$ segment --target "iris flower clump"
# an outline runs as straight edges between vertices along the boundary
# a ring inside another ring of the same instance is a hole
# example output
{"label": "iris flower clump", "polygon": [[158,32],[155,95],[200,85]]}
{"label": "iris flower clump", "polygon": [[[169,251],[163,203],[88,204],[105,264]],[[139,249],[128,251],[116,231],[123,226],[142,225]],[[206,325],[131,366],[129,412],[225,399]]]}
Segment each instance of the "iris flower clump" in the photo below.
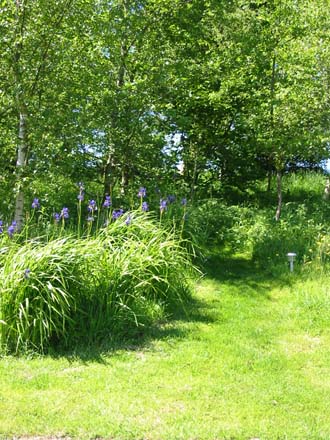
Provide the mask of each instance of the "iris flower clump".
{"label": "iris flower clump", "polygon": [[167,201],[166,199],[162,199],[161,201],[160,199],[160,212],[163,213],[167,208]]}
{"label": "iris flower clump", "polygon": [[122,209],[118,209],[120,210],[114,210],[112,214],[112,218],[115,220],[122,216],[124,214],[124,210]]}
{"label": "iris flower clump", "polygon": [[56,224],[59,223],[60,219],[61,219],[61,215],[60,214],[55,212],[53,215],[54,220]]}
{"label": "iris flower clump", "polygon": [[[97,201],[91,198],[86,205],[88,216],[81,225],[79,216],[84,200],[84,186],[79,182],[78,207],[78,221],[73,215],[69,226],[65,221],[70,218],[69,208],[65,206],[53,215],[55,227],[48,225],[47,234],[29,235],[29,224],[25,229],[27,234],[19,234],[15,220],[7,228],[8,237],[12,238],[17,233],[17,240],[9,241],[2,254],[0,269],[0,350],[6,348],[11,351],[16,352],[29,348],[45,351],[52,344],[68,345],[87,340],[93,343],[114,334],[119,334],[163,318],[168,307],[181,303],[190,292],[189,279],[192,267],[186,247],[182,246],[179,232],[167,225],[163,225],[145,212],[149,210],[149,205],[145,198],[148,191],[142,186],[137,193],[141,200],[141,208],[128,212],[121,208],[112,210],[112,199],[107,194],[102,205],[105,210],[98,210]],[[168,206],[169,198],[160,199],[160,218]],[[102,222],[102,226],[92,224],[96,210]],[[39,198],[34,198],[31,207],[34,211],[40,207]],[[4,222],[0,219],[0,234],[5,230]],[[36,224],[43,226],[41,212]],[[73,229],[76,222],[78,233]],[[56,227],[62,221],[62,228]]]}
{"label": "iris flower clump", "polygon": [[95,200],[89,200],[88,206],[87,208],[89,213],[93,214],[97,209],[97,204]]}
{"label": "iris flower clump", "polygon": [[146,188],[144,187],[140,187],[138,193],[138,197],[142,198],[146,197]]}

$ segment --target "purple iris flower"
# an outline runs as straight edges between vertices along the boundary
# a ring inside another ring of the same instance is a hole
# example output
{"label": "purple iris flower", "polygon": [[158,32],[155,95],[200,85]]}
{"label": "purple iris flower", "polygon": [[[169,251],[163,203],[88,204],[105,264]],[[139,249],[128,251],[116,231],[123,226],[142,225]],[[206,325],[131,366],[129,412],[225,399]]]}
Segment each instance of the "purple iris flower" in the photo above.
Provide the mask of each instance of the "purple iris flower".
{"label": "purple iris flower", "polygon": [[4,233],[3,232],[3,222],[4,221],[0,220],[0,234]]}
{"label": "purple iris flower", "polygon": [[118,209],[120,210],[115,211],[117,210],[113,211],[112,216],[113,219],[117,219],[121,216],[122,216],[124,212],[123,209]]}
{"label": "purple iris flower", "polygon": [[160,202],[160,211],[163,212],[167,209],[167,200],[163,199]]}
{"label": "purple iris flower", "polygon": [[39,199],[38,198],[34,198],[31,206],[33,209],[36,209],[40,207]]}
{"label": "purple iris flower", "polygon": [[60,216],[61,218],[68,219],[69,217],[69,209],[67,207],[63,207],[61,211]]}
{"label": "purple iris flower", "polygon": [[144,211],[144,212],[148,211],[149,207],[147,202],[143,202],[142,205],[142,211]]}
{"label": "purple iris flower", "polygon": [[24,278],[27,279],[30,277],[31,270],[28,268],[26,270],[25,268],[24,274]]}
{"label": "purple iris flower", "polygon": [[79,182],[78,185],[79,189],[79,193],[77,197],[80,202],[82,202],[84,199],[84,187],[82,182]]}
{"label": "purple iris flower", "polygon": [[131,224],[132,218],[130,215],[126,218],[125,223],[127,226]]}
{"label": "purple iris flower", "polygon": [[185,206],[187,205],[187,199],[186,198],[182,198],[181,203],[184,207]]}
{"label": "purple iris flower", "polygon": [[108,195],[105,196],[105,202],[104,200],[103,206],[104,208],[108,208],[110,207],[112,203],[111,201],[111,197]]}
{"label": "purple iris flower", "polygon": [[87,208],[90,213],[92,213],[97,210],[97,208],[96,201],[94,200],[90,200],[88,204],[88,208]]}
{"label": "purple iris flower", "polygon": [[142,198],[146,196],[146,188],[142,187],[139,188],[138,197]]}
{"label": "purple iris flower", "polygon": [[61,215],[59,213],[55,213],[54,212],[53,217],[56,223],[57,223],[60,221]]}
{"label": "purple iris flower", "polygon": [[176,199],[177,198],[173,195],[169,195],[167,198],[167,199],[169,203],[173,203]]}
{"label": "purple iris flower", "polygon": [[11,225],[8,227],[7,232],[9,237],[12,238],[14,234],[16,231],[17,224],[16,221],[13,221]]}

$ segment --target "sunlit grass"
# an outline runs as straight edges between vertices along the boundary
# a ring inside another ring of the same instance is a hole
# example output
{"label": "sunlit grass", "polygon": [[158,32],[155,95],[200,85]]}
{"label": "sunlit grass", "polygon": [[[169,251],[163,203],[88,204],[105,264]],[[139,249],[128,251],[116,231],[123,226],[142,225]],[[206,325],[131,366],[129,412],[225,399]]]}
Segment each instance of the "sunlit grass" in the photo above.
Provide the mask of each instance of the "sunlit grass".
{"label": "sunlit grass", "polygon": [[213,259],[209,261],[206,277],[197,284],[195,295],[187,315],[178,312],[174,320],[161,323],[140,335],[139,339],[102,350],[91,349],[60,356],[4,357],[0,363],[0,432],[9,438],[15,435],[55,435],[83,439],[98,437],[116,439],[268,439],[330,439],[330,429],[328,425],[330,364],[329,299],[330,285],[326,275],[315,277],[297,272],[292,275],[285,271],[276,278],[256,269],[248,259]]}

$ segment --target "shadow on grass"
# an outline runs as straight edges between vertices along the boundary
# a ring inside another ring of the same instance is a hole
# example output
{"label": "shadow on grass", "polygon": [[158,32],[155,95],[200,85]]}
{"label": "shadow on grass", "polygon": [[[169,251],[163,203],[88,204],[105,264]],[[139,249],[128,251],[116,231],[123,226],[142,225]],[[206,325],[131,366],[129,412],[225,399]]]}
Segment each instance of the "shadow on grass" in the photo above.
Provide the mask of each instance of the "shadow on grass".
{"label": "shadow on grass", "polygon": [[[169,311],[169,318],[165,321],[157,323],[149,327],[142,327],[130,329],[120,337],[110,337],[101,344],[84,343],[77,346],[73,349],[59,349],[48,354],[54,357],[64,357],[74,360],[78,359],[84,362],[95,362],[106,363],[111,362],[111,358],[115,356],[122,356],[123,352],[127,352],[152,349],[154,341],[177,341],[187,338],[192,330],[191,326],[184,324],[195,323],[204,323],[211,324],[219,321],[221,312],[221,305],[192,296]],[[237,295],[265,300],[270,300],[270,289],[291,285],[292,281],[288,273],[284,273],[280,276],[275,276],[270,272],[261,269],[251,260],[241,257],[212,254],[204,262],[202,269],[206,279],[218,282],[220,287],[225,284],[231,286],[233,295]],[[222,298],[219,294],[219,303]]]}
{"label": "shadow on grass", "polygon": [[205,276],[222,284],[228,284],[234,287],[242,287],[241,293],[244,294],[248,293],[254,296],[265,296],[272,289],[278,287],[290,286],[294,282],[294,278],[286,267],[281,270],[274,271],[265,269],[249,258],[238,256],[225,256],[217,254],[211,254],[206,260],[204,267]]}
{"label": "shadow on grass", "polygon": [[83,362],[97,362],[106,364],[111,362],[111,358],[123,355],[123,352],[131,352],[152,349],[155,341],[169,341],[170,343],[182,340],[188,337],[192,330],[190,326],[184,324],[195,323],[213,323],[217,321],[217,317],[215,314],[214,307],[206,302],[192,297],[168,311],[168,318],[155,323],[150,326],[129,328],[122,335],[110,335],[100,343],[95,343],[84,341],[71,348],[58,347],[49,350],[48,355],[54,358],[60,358],[64,357],[73,361],[78,359]]}

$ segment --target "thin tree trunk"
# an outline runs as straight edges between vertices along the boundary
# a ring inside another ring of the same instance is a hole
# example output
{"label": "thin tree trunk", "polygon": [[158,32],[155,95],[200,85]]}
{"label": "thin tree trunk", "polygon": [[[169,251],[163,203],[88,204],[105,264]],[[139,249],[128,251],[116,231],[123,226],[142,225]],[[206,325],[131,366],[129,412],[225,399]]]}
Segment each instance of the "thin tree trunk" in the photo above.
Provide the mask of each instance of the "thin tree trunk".
{"label": "thin tree trunk", "polygon": [[[275,93],[276,71],[276,58],[274,53],[272,60],[272,74],[270,88],[271,97],[270,104],[270,126],[272,131],[272,135],[273,135],[274,125],[274,105]],[[268,175],[268,180],[267,191],[270,192],[271,188],[272,166],[272,156],[268,156],[268,164],[269,168]],[[277,169],[277,189],[278,187],[278,179],[279,177],[278,172],[279,172]],[[280,214],[280,209],[279,211],[279,216]]]}
{"label": "thin tree trunk", "polygon": [[129,174],[128,170],[126,166],[123,166],[121,172],[121,187],[120,191],[122,196],[123,196],[126,194],[129,182]]}
{"label": "thin tree trunk", "polygon": [[[198,154],[197,147],[195,146],[192,148],[194,156],[193,159],[193,171],[191,185],[190,193],[190,197],[191,201],[193,201],[195,197],[195,191],[197,186],[198,178]],[[193,143],[189,144],[192,145],[192,144]]]}
{"label": "thin tree trunk", "polygon": [[104,168],[103,179],[103,197],[110,194],[111,180],[110,173],[111,165],[108,163],[107,162]]}
{"label": "thin tree trunk", "polygon": [[15,209],[14,220],[16,221],[18,231],[22,228],[24,220],[24,188],[23,181],[24,171],[26,167],[28,159],[28,152],[27,119],[27,114],[26,110],[21,110],[19,116],[19,122],[18,143],[17,154],[16,171],[17,191],[15,205]]}
{"label": "thin tree trunk", "polygon": [[277,181],[277,192],[278,202],[275,217],[276,221],[279,221],[281,213],[282,205],[282,173],[280,169],[277,169],[276,177]]}
{"label": "thin tree trunk", "polygon": [[272,172],[270,169],[267,174],[267,192],[270,192],[271,190],[271,184],[272,176]]}
{"label": "thin tree trunk", "polygon": [[111,181],[112,183],[111,176],[111,172],[113,168],[113,150],[110,146],[109,148],[109,152],[106,163],[105,164],[103,168],[103,196],[110,195],[111,189]]}
{"label": "thin tree trunk", "polygon": [[[29,136],[28,129],[28,113],[29,101],[35,97],[39,92],[37,88],[44,69],[50,47],[54,40],[54,36],[63,20],[66,13],[70,8],[72,0],[69,0],[58,9],[58,13],[52,24],[52,32],[49,33],[49,37],[43,45],[35,48],[35,52],[40,52],[41,56],[40,61],[34,66],[29,67],[31,72],[35,71],[34,77],[27,87],[28,81],[24,81],[25,74],[25,68],[21,61],[21,57],[24,49],[23,44],[29,34],[26,28],[26,23],[29,19],[32,23],[33,18],[28,15],[29,7],[28,2],[24,0],[15,0],[16,8],[16,17],[14,27],[15,36],[14,49],[12,56],[12,61],[13,77],[16,89],[16,108],[19,115],[18,141],[17,150],[16,168],[15,172],[16,176],[16,194],[14,218],[17,225],[17,231],[22,228],[24,221],[24,177],[28,162],[29,150],[28,140]],[[34,59],[32,54],[32,60]]]}

